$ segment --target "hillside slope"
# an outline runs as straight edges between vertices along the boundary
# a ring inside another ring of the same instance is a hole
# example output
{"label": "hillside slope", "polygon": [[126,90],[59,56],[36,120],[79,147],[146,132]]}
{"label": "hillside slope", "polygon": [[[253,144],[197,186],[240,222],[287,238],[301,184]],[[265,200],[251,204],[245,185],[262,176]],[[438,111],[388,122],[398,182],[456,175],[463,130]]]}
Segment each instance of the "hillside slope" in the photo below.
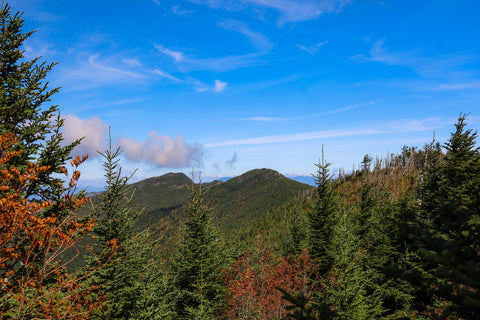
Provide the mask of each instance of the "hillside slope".
{"label": "hillside slope", "polygon": [[[270,211],[290,201],[298,194],[305,190],[311,189],[311,186],[292,180],[271,169],[254,169],[225,182],[219,181],[202,184],[206,191],[205,197],[214,209],[214,219],[222,232],[229,234],[234,233],[240,228],[248,224],[253,220],[266,214]],[[156,239],[168,247],[175,242],[181,222],[185,216],[184,206],[189,197],[188,187],[193,181],[182,173],[170,173],[158,177],[154,177],[131,184],[130,186],[135,192],[132,204],[135,208],[143,210],[136,224],[140,231],[149,227]]]}

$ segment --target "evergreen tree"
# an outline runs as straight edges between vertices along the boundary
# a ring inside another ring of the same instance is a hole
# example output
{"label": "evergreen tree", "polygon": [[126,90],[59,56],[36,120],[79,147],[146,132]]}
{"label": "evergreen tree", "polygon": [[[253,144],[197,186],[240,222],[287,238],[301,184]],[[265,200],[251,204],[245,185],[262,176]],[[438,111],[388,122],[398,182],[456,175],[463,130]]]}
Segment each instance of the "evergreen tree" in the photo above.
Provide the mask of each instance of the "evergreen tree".
{"label": "evergreen tree", "polygon": [[[177,320],[178,318],[175,309],[176,304],[179,298],[179,293],[174,286],[174,282],[169,273],[166,266],[161,262],[161,258],[158,256],[158,252],[155,252],[150,255],[151,259],[145,264],[144,271],[137,283],[139,296],[136,299],[136,304],[135,309],[131,315],[131,319],[136,319],[141,320],[145,319],[154,320]],[[139,242],[142,244],[146,242]]]}
{"label": "evergreen tree", "polygon": [[[20,13],[13,13],[10,7],[2,2],[0,13],[0,135],[13,134],[15,141],[11,151],[16,154],[9,161],[0,163],[0,171],[15,169],[18,177],[31,174],[33,164],[41,169],[28,184],[23,184],[19,178],[11,182],[10,187],[23,186],[19,194],[24,201],[39,205],[46,203],[52,204],[31,214],[29,218],[38,223],[43,220],[49,222],[38,228],[47,234],[37,238],[27,236],[27,230],[20,230],[19,234],[11,239],[10,247],[19,248],[21,252],[15,257],[29,261],[15,264],[15,271],[10,281],[20,283],[34,274],[33,270],[40,270],[49,276],[30,282],[29,286],[38,287],[49,286],[54,289],[56,283],[58,287],[67,276],[64,267],[70,262],[67,258],[61,263],[60,253],[64,252],[66,247],[75,248],[77,242],[83,234],[77,226],[84,224],[93,225],[88,219],[79,219],[74,211],[79,205],[88,202],[83,192],[77,193],[75,189],[80,173],[77,168],[87,157],[77,157],[70,162],[73,168],[73,175],[71,181],[62,181],[68,171],[65,165],[70,158],[70,152],[80,142],[78,141],[64,147],[60,146],[63,140],[61,130],[63,124],[56,105],[44,108],[58,89],[49,90],[45,77],[55,64],[40,63],[38,58],[29,61],[24,58],[23,44],[34,32],[23,32],[24,21]],[[49,303],[57,303],[72,298],[56,296],[51,294]],[[69,239],[57,240],[58,234],[69,235]],[[28,255],[29,245],[33,245],[33,258]],[[27,222],[25,229],[31,228],[34,224]],[[66,291],[70,288],[61,288],[58,292]],[[31,297],[42,296],[32,292]],[[73,283],[78,284],[73,276]],[[25,285],[22,290],[29,289]]]}
{"label": "evergreen tree", "polygon": [[[370,260],[372,252],[369,249],[365,238],[360,234],[360,230],[358,212],[353,208],[345,208],[340,216],[338,216],[334,228],[331,253],[333,260],[331,271],[325,278],[325,289],[327,302],[335,307],[335,310],[341,319],[374,319],[379,317],[384,311],[381,299],[381,294],[378,283],[375,282],[380,276],[377,268],[372,265]],[[382,262],[377,256],[377,264]]]}
{"label": "evergreen tree", "polygon": [[451,316],[466,319],[476,319],[480,317],[480,171],[480,154],[476,144],[477,133],[470,129],[466,129],[466,115],[460,115],[456,127],[449,140],[444,146],[446,153],[444,159],[436,166],[432,167],[426,172],[421,209],[424,231],[420,239],[421,247],[420,251],[434,279],[431,287],[431,294],[439,298],[445,306],[443,312],[444,317]]}
{"label": "evergreen tree", "polygon": [[337,314],[330,305],[322,301],[318,301],[317,303],[312,303],[312,301],[306,297],[303,292],[298,292],[295,296],[285,290],[281,288],[278,289],[283,293],[282,298],[286,300],[292,304],[288,306],[287,305],[286,309],[292,311],[287,315],[287,319],[306,320],[332,320],[337,318]]}
{"label": "evergreen tree", "polygon": [[[99,243],[97,256],[104,267],[93,273],[92,278],[88,280],[90,284],[98,285],[105,296],[104,308],[98,318],[103,319],[131,319],[136,309],[139,300],[142,296],[140,292],[140,278],[146,270],[148,247],[146,243],[147,236],[142,234],[134,234],[133,224],[139,213],[130,206],[133,194],[127,185],[130,177],[122,176],[121,169],[118,164],[121,153],[120,149],[113,150],[110,141],[109,148],[100,154],[105,159],[103,165],[105,172],[106,184],[104,192],[98,195],[99,201],[94,208],[94,215],[98,217],[98,223],[95,230]],[[112,245],[115,250],[112,254]]]}
{"label": "evergreen tree", "polygon": [[320,260],[322,273],[327,272],[332,262],[329,253],[328,255],[331,242],[334,219],[336,213],[337,207],[335,195],[332,182],[332,176],[329,171],[329,166],[332,164],[325,161],[322,147],[322,160],[317,164],[318,170],[314,178],[318,195],[316,203],[313,209],[309,214],[308,219],[309,228],[308,233],[308,237],[309,249],[313,258]]}
{"label": "evergreen tree", "polygon": [[437,311],[436,299],[431,290],[434,280],[433,269],[438,265],[431,260],[427,260],[421,252],[431,224],[431,214],[425,208],[430,205],[431,194],[429,190],[437,190],[437,175],[444,155],[441,150],[441,145],[433,139],[433,141],[425,145],[423,149],[414,154],[413,158],[419,174],[417,190],[417,194],[411,194],[401,198],[396,203],[396,212],[393,223],[393,239],[396,250],[391,261],[384,268],[386,275],[393,279],[397,289],[398,299],[386,302],[388,306],[405,317],[409,315],[418,319],[428,319]]}
{"label": "evergreen tree", "polygon": [[[41,166],[48,166],[48,170],[39,175],[38,180],[31,184],[25,192],[27,197],[44,201],[58,201],[62,196],[63,188],[57,174],[62,173],[62,167],[70,157],[70,152],[80,142],[77,141],[62,148],[61,143],[63,139],[61,131],[63,121],[60,117],[57,105],[43,109],[44,104],[49,102],[52,95],[58,92],[58,88],[48,90],[48,83],[44,80],[49,71],[54,67],[55,63],[48,64],[44,62],[40,63],[38,58],[28,61],[24,59],[23,43],[31,36],[33,32],[22,32],[24,21],[20,13],[12,14],[10,7],[5,3],[0,10],[0,83],[0,134],[13,133],[17,139],[16,149],[21,150],[21,154],[12,159],[12,165],[24,172],[29,161],[34,161]],[[48,210],[43,213],[47,214],[52,210]]]}
{"label": "evergreen tree", "polygon": [[174,258],[173,265],[174,285],[180,294],[176,309],[179,317],[185,319],[195,319],[201,316],[202,319],[211,319],[223,304],[223,288],[221,276],[222,265],[221,249],[216,229],[212,223],[212,208],[204,199],[204,192],[200,183],[197,185],[193,184],[190,189],[191,193],[190,199],[186,207],[187,215],[177,252]]}

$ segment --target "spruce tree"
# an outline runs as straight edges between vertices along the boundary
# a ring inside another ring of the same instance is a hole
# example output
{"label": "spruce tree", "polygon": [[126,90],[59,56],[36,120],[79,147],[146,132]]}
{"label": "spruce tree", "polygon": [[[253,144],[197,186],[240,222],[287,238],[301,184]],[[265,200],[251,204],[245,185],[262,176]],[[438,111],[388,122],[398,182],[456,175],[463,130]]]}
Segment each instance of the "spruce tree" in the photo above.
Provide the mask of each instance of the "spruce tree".
{"label": "spruce tree", "polygon": [[441,149],[441,144],[434,140],[426,145],[414,157],[419,173],[417,195],[408,195],[398,200],[396,204],[396,214],[394,218],[395,234],[393,238],[397,249],[394,255],[397,259],[386,266],[385,271],[398,284],[397,286],[403,294],[402,300],[392,301],[396,309],[404,311],[400,314],[413,315],[419,319],[428,319],[438,310],[436,298],[431,289],[434,285],[433,271],[437,265],[432,259],[425,259],[424,251],[425,241],[430,235],[428,231],[432,224],[431,209],[436,197],[431,191],[437,192],[439,171],[444,155]]}
{"label": "spruce tree", "polygon": [[[74,178],[66,186],[63,179],[68,171],[65,165],[70,158],[70,152],[80,141],[62,147],[62,122],[57,106],[46,106],[59,88],[49,89],[45,78],[55,64],[40,63],[40,57],[28,61],[24,55],[23,44],[34,32],[23,32],[24,21],[21,13],[13,13],[10,7],[2,2],[0,14],[0,134],[14,134],[16,142],[11,150],[19,153],[8,162],[0,165],[0,169],[17,168],[19,175],[27,174],[32,162],[46,170],[39,170],[36,178],[22,188],[21,195],[24,201],[40,204],[47,202],[53,205],[32,213],[32,219],[46,219],[50,222],[43,228],[45,232],[53,232],[52,230],[67,234],[71,237],[73,242],[64,241],[60,248],[67,246],[75,246],[76,241],[82,236],[73,220],[78,218],[74,211],[80,202],[85,203],[84,192],[76,193],[75,188],[81,172],[77,168],[87,157],[75,158],[69,163],[73,166]],[[16,265],[16,273],[12,276],[13,280],[28,279],[32,269],[42,270],[47,274],[46,263],[61,266],[59,254],[63,249],[53,252],[55,245],[49,245],[47,250],[35,250],[35,259],[29,259],[30,266],[24,263]],[[23,230],[21,235],[13,239],[12,247],[21,247],[23,252],[17,257],[26,258],[25,252],[30,243],[48,243],[45,237],[40,240],[29,238]],[[66,277],[66,271],[61,267],[57,273],[49,272],[48,280],[39,281],[35,286],[53,285]],[[21,180],[12,181],[11,186],[20,186]],[[70,259],[63,259],[62,263],[68,264]],[[78,219],[79,224],[87,220]],[[51,297],[52,303],[57,298]]]}
{"label": "spruce tree", "polygon": [[313,206],[309,207],[307,219],[307,247],[312,257],[319,265],[317,271],[310,275],[311,286],[315,288],[310,294],[308,298],[301,292],[288,292],[281,288],[278,289],[283,293],[283,298],[293,304],[286,309],[293,311],[287,317],[294,319],[332,319],[336,317],[337,313],[331,311],[331,304],[328,295],[325,290],[328,275],[334,262],[334,252],[332,245],[334,238],[334,230],[338,213],[338,208],[337,199],[334,188],[332,175],[329,169],[331,163],[326,162],[324,157],[323,146],[322,147],[322,158],[316,166],[318,172],[314,175],[314,179],[316,186],[316,195]]}
{"label": "spruce tree", "polygon": [[476,145],[477,132],[466,128],[466,115],[460,115],[456,127],[449,140],[444,146],[446,153],[444,158],[439,165],[431,168],[426,175],[421,210],[424,217],[424,231],[420,239],[421,245],[420,252],[425,260],[425,264],[429,266],[434,280],[430,287],[432,295],[439,298],[446,306],[443,311],[443,317],[451,316],[467,319],[475,319],[480,318],[480,181],[480,154],[479,149]]}
{"label": "spruce tree", "polygon": [[148,247],[146,243],[148,235],[134,233],[133,225],[139,213],[130,206],[134,194],[130,189],[127,184],[131,176],[123,176],[119,164],[121,152],[119,148],[113,150],[110,141],[109,148],[100,154],[104,159],[103,165],[105,172],[106,183],[104,192],[98,195],[98,201],[94,206],[94,215],[98,218],[95,230],[99,243],[96,256],[100,259],[100,264],[105,266],[93,273],[89,283],[100,287],[99,290],[103,292],[106,299],[104,304],[104,308],[98,318],[103,319],[131,319],[142,296],[140,292],[142,287],[140,281],[142,275],[146,270]]}
{"label": "spruce tree", "polygon": [[328,252],[331,244],[334,220],[337,208],[336,199],[333,187],[332,178],[329,169],[330,163],[325,161],[322,147],[322,160],[316,165],[318,169],[317,173],[314,177],[318,197],[313,210],[309,213],[308,218],[309,229],[308,230],[308,239],[309,249],[313,258],[320,260],[322,273],[325,273],[329,268],[332,262]]}
{"label": "spruce tree", "polygon": [[216,228],[212,223],[212,208],[204,199],[204,191],[200,182],[198,185],[192,184],[190,198],[186,207],[187,215],[176,254],[173,263],[173,274],[174,284],[180,295],[178,300],[176,309],[178,317],[184,319],[196,319],[200,317],[204,319],[212,319],[223,304],[223,288],[221,276],[222,265],[221,248]]}
{"label": "spruce tree", "polygon": [[54,67],[55,63],[48,64],[37,58],[29,61],[24,58],[23,44],[34,32],[23,32],[24,21],[20,13],[13,14],[9,6],[5,3],[0,10],[0,80],[2,84],[0,88],[0,134],[13,133],[18,140],[15,148],[22,153],[12,160],[12,165],[24,171],[29,161],[34,161],[41,166],[48,166],[48,170],[42,173],[35,182],[30,185],[26,192],[27,197],[34,199],[57,201],[62,197],[63,189],[60,178],[54,175],[62,173],[62,167],[70,157],[70,152],[80,142],[78,141],[66,146],[62,146],[63,137],[61,131],[63,121],[60,117],[58,106],[51,106],[44,108],[54,94],[58,92],[58,88],[48,89],[48,83],[44,80],[50,70]]}

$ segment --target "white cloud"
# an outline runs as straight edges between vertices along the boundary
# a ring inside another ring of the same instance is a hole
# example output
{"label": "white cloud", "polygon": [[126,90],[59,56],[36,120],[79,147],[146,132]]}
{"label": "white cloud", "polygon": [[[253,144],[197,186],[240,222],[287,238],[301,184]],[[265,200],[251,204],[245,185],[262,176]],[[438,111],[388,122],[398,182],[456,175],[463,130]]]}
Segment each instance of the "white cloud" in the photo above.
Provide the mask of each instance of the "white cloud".
{"label": "white cloud", "polygon": [[189,0],[192,2],[199,4],[204,4],[215,9],[223,9],[233,11],[242,11],[252,6],[270,9],[273,9],[279,12],[278,24],[282,25],[288,22],[305,21],[317,18],[324,13],[338,12],[342,7],[353,1],[353,0],[278,0]]}
{"label": "white cloud", "polygon": [[316,53],[319,49],[328,43],[328,41],[323,41],[321,42],[316,44],[308,47],[300,44],[297,44],[297,47],[302,50],[312,55]]}
{"label": "white cloud", "polygon": [[141,62],[137,59],[133,58],[125,58],[127,59],[123,59],[122,62],[129,66],[134,67],[140,67],[142,66]]}
{"label": "white cloud", "polygon": [[319,131],[302,133],[281,135],[265,136],[260,137],[226,141],[204,145],[207,147],[215,147],[237,145],[246,145],[269,144],[291,142],[313,140],[324,138],[328,138],[348,136],[362,135],[373,134],[379,134],[384,132],[376,129],[367,129],[365,130],[360,130],[356,131],[348,130],[339,130]]}
{"label": "white cloud", "polygon": [[262,6],[268,7],[279,11],[281,15],[278,21],[280,25],[281,25],[287,22],[304,21],[310,20],[316,18],[324,13],[329,13],[338,11],[345,5],[352,1],[344,0],[306,0],[302,1],[292,0],[244,0],[247,2]]}
{"label": "white cloud", "polygon": [[133,161],[146,161],[154,164],[160,167],[177,168],[191,166],[200,163],[202,158],[202,146],[198,144],[193,145],[189,145],[185,143],[182,136],[180,135],[172,139],[171,137],[163,135],[164,136],[159,136],[156,131],[149,132],[149,139],[145,141],[138,141],[127,138],[120,138],[118,141],[118,145],[122,148],[127,159]]}
{"label": "white cloud", "polygon": [[219,23],[216,25],[226,30],[237,32],[247,37],[253,45],[259,49],[266,50],[272,49],[273,45],[266,36],[258,32],[253,31],[244,23],[239,21],[233,20],[228,20]]}
{"label": "white cloud", "polygon": [[385,39],[380,39],[373,44],[369,51],[369,56],[361,55],[357,55],[352,57],[353,60],[362,61],[372,61],[379,62],[390,65],[409,66],[413,66],[417,65],[422,60],[420,54],[419,50],[415,50],[400,52],[388,52],[384,47]]}
{"label": "white cloud", "polygon": [[83,155],[88,154],[92,158],[97,156],[97,151],[103,151],[105,147],[105,141],[108,130],[108,125],[96,116],[88,119],[81,119],[74,115],[66,115],[64,118],[64,125],[62,130],[64,139],[64,143],[65,145],[75,141],[78,139],[83,138],[80,145],[73,150],[73,155]]}
{"label": "white cloud", "polygon": [[193,85],[195,90],[198,92],[221,92],[225,89],[228,84],[228,83],[217,80],[214,81],[214,86],[212,87],[205,84],[193,78],[190,78],[187,82]]}
{"label": "white cloud", "polygon": [[434,122],[438,119],[426,119],[422,120],[401,120],[387,124],[381,129],[362,128],[356,129],[349,129],[331,130],[308,132],[291,134],[279,135],[265,136],[253,138],[234,140],[212,143],[205,145],[205,147],[216,147],[238,145],[250,145],[267,144],[284,143],[302,141],[341,137],[367,135],[376,135],[397,132],[418,131],[431,130],[435,128]]}
{"label": "white cloud", "polygon": [[177,62],[179,62],[183,60],[183,54],[182,52],[173,50],[166,48],[162,45],[154,44],[155,48],[162,53],[171,57]]}
{"label": "white cloud", "polygon": [[97,58],[98,58],[100,54],[95,54],[89,56],[88,62],[90,66],[98,70],[99,71],[111,73],[115,73],[120,75],[137,78],[142,77],[140,74],[121,69],[113,67],[108,66],[104,64],[97,62]]}
{"label": "white cloud", "polygon": [[258,58],[259,54],[245,54],[247,55],[231,56],[219,58],[201,59],[190,59],[187,62],[187,68],[194,70],[204,70],[227,71],[232,70],[243,67],[248,67],[264,63]]}
{"label": "white cloud", "polygon": [[287,117],[283,118],[277,117],[273,117],[255,116],[243,119],[242,120],[252,121],[265,122],[291,121],[318,117],[323,116],[330,114],[334,114],[361,107],[375,104],[380,102],[383,100],[380,99],[376,100],[372,100],[365,103],[354,104],[324,112],[320,113],[301,115],[293,117]]}
{"label": "white cloud", "polygon": [[227,84],[226,82],[223,82],[219,80],[215,80],[215,85],[213,91],[217,92],[221,92],[222,91],[226,88]]}
{"label": "white cloud", "polygon": [[235,165],[238,161],[238,156],[236,152],[235,152],[231,159],[225,162],[225,166],[229,168],[234,169]]}
{"label": "white cloud", "polygon": [[179,69],[184,72],[195,70],[207,70],[224,71],[233,70],[242,67],[247,67],[263,63],[257,58],[262,54],[256,53],[216,58],[198,58],[186,56],[183,52],[173,50],[166,48],[162,45],[154,44],[155,48],[160,52],[174,58],[175,62],[179,65]]}
{"label": "white cloud", "polygon": [[385,39],[380,39],[373,44],[369,51],[369,55],[354,55],[351,59],[360,62],[378,62],[386,64],[413,68],[416,73],[425,78],[435,78],[440,77],[452,79],[452,77],[459,78],[477,75],[476,71],[464,71],[466,65],[478,61],[479,58],[477,54],[460,52],[444,55],[428,56],[426,51],[417,49],[405,51],[395,52],[390,51],[385,48]]}
{"label": "white cloud", "polygon": [[25,58],[29,59],[33,59],[39,57],[46,57],[55,55],[57,53],[55,49],[54,48],[54,44],[50,43],[43,43],[38,41],[34,41],[29,39],[25,42],[24,47],[24,54]]}
{"label": "white cloud", "polygon": [[100,60],[100,54],[91,54],[87,57],[80,55],[78,62],[62,70],[62,76],[59,77],[56,82],[61,83],[65,89],[79,91],[114,84],[125,84],[132,85],[142,83],[148,75],[142,70],[135,66],[135,71],[130,71],[126,66],[125,59],[120,59],[115,56]]}
{"label": "white cloud", "polygon": [[154,73],[161,76],[162,77],[179,82],[181,82],[181,80],[170,74],[161,70],[155,68]]}
{"label": "white cloud", "polygon": [[193,10],[182,10],[179,5],[175,5],[170,9],[172,9],[172,13],[176,15],[182,16],[186,16],[191,15],[189,14],[196,12]]}
{"label": "white cloud", "polygon": [[432,91],[448,91],[463,90],[476,89],[480,88],[480,81],[470,81],[472,82],[454,83],[444,84],[440,84],[431,88]]}
{"label": "white cloud", "polygon": [[251,121],[266,122],[273,122],[285,120],[284,118],[270,117],[257,116],[253,116],[253,117],[246,118],[245,120]]}
{"label": "white cloud", "polygon": [[[356,55],[350,58],[358,62],[378,62],[383,64],[410,68],[417,74],[424,79],[428,79],[431,83],[424,83],[417,87],[418,83],[414,86],[421,90],[444,91],[453,90],[463,90],[475,88],[479,82],[477,69],[468,65],[480,60],[477,52],[459,52],[443,55],[428,55],[427,51],[418,49],[394,52],[385,48],[385,39],[380,39],[373,44],[369,51],[369,55]],[[436,79],[437,82],[432,83],[432,79]]]}

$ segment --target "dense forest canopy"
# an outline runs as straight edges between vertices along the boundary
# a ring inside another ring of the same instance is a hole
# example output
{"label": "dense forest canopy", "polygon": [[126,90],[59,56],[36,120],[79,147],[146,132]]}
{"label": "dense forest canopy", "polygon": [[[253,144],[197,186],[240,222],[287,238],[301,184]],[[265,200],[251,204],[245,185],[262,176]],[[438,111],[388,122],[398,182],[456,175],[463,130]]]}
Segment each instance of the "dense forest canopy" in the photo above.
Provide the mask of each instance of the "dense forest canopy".
{"label": "dense forest canopy", "polygon": [[[26,61],[21,46],[31,34],[22,32],[23,18],[4,4],[0,12],[0,75],[2,79],[0,98],[0,312],[2,319],[480,319],[480,151],[477,145],[477,132],[468,127],[468,114],[461,113],[448,141],[427,143],[423,148],[405,146],[399,153],[383,158],[364,157],[358,170],[333,176],[327,152],[316,165],[315,189],[292,181],[271,170],[255,170],[229,182],[204,184],[176,175],[129,184],[130,176],[123,176],[119,160],[122,150],[111,145],[101,152],[105,177],[105,189],[92,201],[77,189],[81,166],[87,157],[70,157],[71,151],[79,141],[66,146],[62,144],[62,120],[57,106],[47,107],[49,99],[58,89],[48,89],[44,79],[53,66],[36,59]],[[83,259],[81,266],[66,272],[75,259]],[[179,227],[167,234],[165,224]],[[157,201],[165,204],[162,210],[154,206]]]}

